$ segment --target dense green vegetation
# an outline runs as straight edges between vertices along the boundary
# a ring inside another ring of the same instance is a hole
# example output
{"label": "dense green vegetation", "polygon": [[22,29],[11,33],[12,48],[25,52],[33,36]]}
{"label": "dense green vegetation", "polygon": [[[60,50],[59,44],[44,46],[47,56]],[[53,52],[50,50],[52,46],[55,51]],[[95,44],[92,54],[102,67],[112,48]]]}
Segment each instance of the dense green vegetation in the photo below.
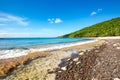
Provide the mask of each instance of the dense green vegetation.
{"label": "dense green vegetation", "polygon": [[120,17],[116,18],[115,18],[111,20],[106,21],[93,25],[89,27],[87,27],[85,28],[72,33],[61,36],[59,37],[71,37],[69,38],[76,37],[96,37],[111,36],[120,36]]}

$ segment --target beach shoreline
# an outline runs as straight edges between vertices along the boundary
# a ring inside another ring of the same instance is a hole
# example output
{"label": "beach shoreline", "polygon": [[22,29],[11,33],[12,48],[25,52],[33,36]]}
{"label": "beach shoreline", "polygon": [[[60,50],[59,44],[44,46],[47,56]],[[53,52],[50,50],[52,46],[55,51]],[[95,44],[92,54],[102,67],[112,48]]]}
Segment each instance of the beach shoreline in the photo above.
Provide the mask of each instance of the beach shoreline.
{"label": "beach shoreline", "polygon": [[[45,50],[41,51],[36,52],[38,51],[36,51],[32,53],[30,53],[27,55],[22,56],[13,58],[5,59],[1,59],[0,62],[0,72],[1,70],[0,75],[2,77],[6,76],[9,71],[14,68],[20,65],[24,65],[27,61],[31,59],[35,59],[37,57],[45,57],[53,55],[54,57],[53,53],[54,55],[54,51],[59,50],[57,51],[61,50],[60,51],[64,51],[69,50],[67,51],[71,52],[71,48],[73,50],[82,50],[80,51],[88,50],[96,46],[99,46],[106,42],[106,41],[105,37],[103,40],[103,38],[99,39],[101,38],[97,39],[99,38],[94,38],[94,40],[86,42],[85,44],[85,42],[81,43],[77,44],[79,43],[77,43],[73,45],[68,46],[67,44],[67,46],[53,49],[53,48],[48,49],[48,51],[43,51]],[[116,38],[109,38],[112,39],[120,39],[118,37]],[[56,55],[60,55],[61,52],[58,54]],[[65,57],[63,55],[63,57],[61,59]],[[68,55],[70,56],[71,54]]]}
{"label": "beach shoreline", "polygon": [[48,51],[52,50],[65,48],[79,45],[87,44],[97,42],[98,40],[111,39],[120,39],[120,36],[115,36],[117,37],[96,37],[98,38],[94,37],[89,37],[86,39],[90,39],[92,40],[82,41],[74,42],[62,44],[57,44],[45,46],[41,46],[31,47],[30,48],[26,50],[22,49],[18,49],[6,50],[0,50],[0,59],[14,58],[15,57],[25,56],[31,53],[38,52]]}
{"label": "beach shoreline", "polygon": [[26,50],[22,49],[18,49],[6,50],[0,50],[1,55],[0,53],[0,59],[5,59],[18,57],[23,56],[29,55],[31,53],[40,52],[53,50],[58,49],[62,49],[63,48],[75,46],[85,44],[95,42],[99,40],[96,40],[92,39],[94,40],[90,40],[84,41],[74,42],[62,44],[57,44],[45,46],[41,46],[31,47],[30,48]]}
{"label": "beach shoreline", "polygon": [[34,52],[28,53],[27,52],[24,56],[23,54],[19,56],[13,56],[12,54],[12,57],[7,56],[5,57],[1,56],[0,63],[0,69],[1,73],[0,71],[0,76],[6,76],[6,72],[7,73],[12,69],[20,65],[21,65],[25,64],[28,60],[33,59],[37,57],[45,57],[51,55],[51,52],[55,50],[60,50],[65,49],[71,47],[78,46],[82,45],[81,46],[88,44],[91,44],[99,42],[98,40],[92,40],[88,41],[85,41],[81,42],[71,43],[67,45],[58,46],[56,47],[51,47],[53,48],[50,47],[46,49],[42,49],[38,50],[39,49],[32,51]]}

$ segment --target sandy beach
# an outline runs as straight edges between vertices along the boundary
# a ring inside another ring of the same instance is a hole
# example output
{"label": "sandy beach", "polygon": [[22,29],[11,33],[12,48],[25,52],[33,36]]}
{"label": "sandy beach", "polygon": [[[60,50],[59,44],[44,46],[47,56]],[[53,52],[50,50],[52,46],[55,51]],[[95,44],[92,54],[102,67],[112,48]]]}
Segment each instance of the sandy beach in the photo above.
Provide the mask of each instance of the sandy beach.
{"label": "sandy beach", "polygon": [[[1,55],[0,66],[1,67],[0,70],[0,76],[6,76],[7,73],[16,67],[20,65],[22,65],[26,63],[28,61],[38,57],[44,57],[54,54],[53,51],[58,50],[58,51],[61,50],[66,50],[71,49],[76,50],[78,46],[78,45],[82,45],[82,46],[78,48],[81,48],[81,50],[88,48],[91,46],[100,44],[102,43],[97,40],[89,40],[91,41],[80,42],[72,43],[65,45],[55,46],[44,48],[38,50],[38,48],[33,51],[34,52],[29,53],[25,53],[25,55],[23,54],[20,55],[12,54],[9,56],[5,54],[6,55]],[[69,56],[71,55],[70,53]],[[44,51],[41,51],[42,50]],[[63,57],[64,59],[64,56]]]}
{"label": "sandy beach", "polygon": [[[111,43],[110,46],[116,43],[116,44],[119,43],[119,39],[118,37],[116,38],[109,38],[110,40],[105,39],[101,38],[93,40],[94,41],[79,43],[80,44],[76,43],[74,45],[72,44],[68,46],[69,45],[64,45],[64,47],[56,48],[52,49],[50,48],[46,51],[41,51],[30,53],[26,55],[18,57],[12,58],[1,59],[0,62],[0,73],[1,79],[8,80],[23,80],[27,79],[38,80],[62,80],[77,80],[78,78],[76,77],[75,79],[73,78],[66,78],[62,75],[66,74],[66,77],[70,77],[64,72],[67,72],[69,68],[68,67],[66,68],[65,66],[68,66],[69,60],[74,61],[76,61],[79,55],[83,55],[83,52],[85,52],[88,57],[94,57],[96,53],[93,51],[96,51],[95,48],[98,47],[98,52],[103,49],[106,48],[102,45]],[[90,51],[94,53],[88,55],[87,53],[90,53]],[[119,51],[119,46],[117,46],[117,47]],[[93,63],[91,61],[91,67]],[[70,65],[69,67],[74,67]],[[96,59],[97,58],[93,59],[96,60]],[[87,67],[86,71],[88,69]],[[72,73],[71,73],[71,74],[75,75]],[[117,77],[120,75],[116,76]],[[64,77],[59,77],[62,76]],[[78,60],[77,62],[79,62]],[[84,75],[83,77],[85,77]],[[92,80],[92,78],[90,79]],[[82,78],[81,80],[83,80]],[[99,78],[98,80],[100,80]],[[104,80],[103,78],[102,80]],[[89,56],[90,55],[92,56]],[[87,71],[86,72],[87,74]]]}

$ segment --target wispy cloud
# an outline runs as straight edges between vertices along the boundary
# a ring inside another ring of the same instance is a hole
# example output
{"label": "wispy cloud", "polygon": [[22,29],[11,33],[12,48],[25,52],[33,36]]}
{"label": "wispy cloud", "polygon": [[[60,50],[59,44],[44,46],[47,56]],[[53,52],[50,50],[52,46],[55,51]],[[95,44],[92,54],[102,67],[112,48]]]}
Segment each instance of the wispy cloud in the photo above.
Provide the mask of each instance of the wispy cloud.
{"label": "wispy cloud", "polygon": [[93,11],[93,13],[92,11],[90,15],[92,16],[97,14],[97,12]]}
{"label": "wispy cloud", "polygon": [[1,24],[0,22],[0,26],[3,26],[7,24]]}
{"label": "wispy cloud", "polygon": [[[21,32],[17,32],[5,31],[1,31],[0,29],[0,38],[3,37],[1,38],[10,37],[55,37],[59,35],[63,35],[64,34],[60,31],[55,29],[47,28],[44,28],[37,30],[33,32],[26,31],[25,33],[25,31]],[[55,33],[56,33],[56,34],[55,35]]]}
{"label": "wispy cloud", "polygon": [[0,21],[9,21],[9,19],[5,18],[4,18],[0,16]]}
{"label": "wispy cloud", "polygon": [[98,8],[97,11],[92,11],[90,15],[91,16],[93,16],[97,14],[103,10],[102,8]]}
{"label": "wispy cloud", "polygon": [[22,17],[9,14],[0,12],[0,21],[4,23],[5,22],[14,22],[23,26],[27,26],[29,23],[30,22],[26,21],[26,18]]}
{"label": "wispy cloud", "polygon": [[5,37],[8,33],[4,31],[0,31],[0,37]]}
{"label": "wispy cloud", "polygon": [[52,24],[53,22],[54,24],[54,19],[52,18],[51,20],[49,17],[48,22]]}
{"label": "wispy cloud", "polygon": [[50,18],[49,17],[48,22],[52,24],[54,23],[58,24],[56,23],[61,23],[63,21],[59,18],[54,18],[56,19],[52,18]]}

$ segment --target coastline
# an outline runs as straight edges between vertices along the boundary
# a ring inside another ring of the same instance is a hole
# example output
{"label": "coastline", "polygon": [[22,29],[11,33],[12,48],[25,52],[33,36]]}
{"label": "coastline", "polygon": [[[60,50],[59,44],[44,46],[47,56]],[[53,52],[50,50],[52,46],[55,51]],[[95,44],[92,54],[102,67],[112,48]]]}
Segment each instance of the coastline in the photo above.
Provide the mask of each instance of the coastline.
{"label": "coastline", "polygon": [[74,42],[62,44],[56,44],[52,45],[44,46],[30,47],[30,48],[26,50],[22,49],[18,49],[6,50],[0,50],[0,60],[3,59],[13,58],[18,57],[29,55],[29,54],[37,52],[49,51],[52,50],[65,48],[75,46],[86,44],[97,42],[98,40],[111,39],[120,39],[120,36],[115,36],[117,37],[96,37],[98,38],[94,37],[89,37],[86,39],[92,39],[90,40],[84,41]]}
{"label": "coastline", "polygon": [[[85,42],[76,42],[76,43],[72,43],[68,45],[58,46],[53,48],[50,47],[50,48],[47,48],[47,52],[46,49],[42,49],[42,51],[41,50],[35,50],[35,52],[28,53],[27,55],[22,55],[22,56],[20,56],[19,57],[17,56],[17,57],[5,58],[4,60],[2,56],[2,59],[0,60],[0,76],[2,77],[2,76],[6,76],[7,73],[12,69],[20,65],[22,65],[25,64],[28,60],[36,58],[36,57],[46,57],[46,56],[49,56],[52,55],[52,52],[54,52],[54,50],[61,50],[66,48],[69,48],[70,47],[80,46],[81,45],[81,47],[83,47],[85,49],[91,46],[93,46],[93,45],[90,45],[90,44],[96,43],[94,44],[94,46],[97,45],[97,42],[99,43],[99,41],[98,40],[85,41]],[[87,47],[85,46],[85,47],[83,47],[84,45],[90,45],[90,46]],[[69,56],[70,56],[70,53]],[[101,43],[100,43],[101,44]],[[64,47],[63,46],[64,46]]]}
{"label": "coastline", "polygon": [[[90,51],[91,49],[93,49],[95,46],[101,46],[102,44],[106,43],[106,41],[107,39],[104,38],[104,39],[103,38],[101,39],[100,38],[98,39],[98,38],[94,38],[94,40],[90,42],[85,43],[84,41],[83,43],[80,43],[79,44],[77,43],[74,45],[71,44],[69,47],[68,45],[67,46],[65,45],[65,47],[63,47],[62,48],[61,47],[58,49],[55,47],[55,49],[52,49],[50,48],[50,49],[48,49],[48,51],[42,51],[41,52],[39,51],[37,52],[35,51],[35,52],[31,53],[28,54],[28,55],[25,55],[25,56],[15,57],[15,58],[10,58],[10,59],[2,59],[0,60],[0,70],[1,72],[0,73],[1,78],[6,76],[7,77],[8,76],[8,78],[4,80],[7,80],[8,79],[9,80],[9,79],[11,76],[9,76],[7,74],[11,69],[14,69],[16,67],[21,65],[24,65],[29,60],[31,60],[31,59],[33,60],[32,63],[30,63],[31,66],[33,66],[34,63],[37,63],[33,61],[36,61],[36,60],[34,60],[36,57],[38,57],[38,61],[44,60],[42,62],[38,62],[41,63],[42,65],[40,65],[45,67],[46,63],[47,60],[49,60],[49,59],[53,61],[52,63],[49,63],[50,65],[48,65],[48,67],[47,66],[45,71],[46,73],[45,74],[47,74],[47,71],[50,68],[50,69],[57,68],[60,63],[60,62],[62,59],[67,58],[67,59],[70,58],[70,56],[74,54],[74,52],[77,52],[77,54],[81,52],[79,52],[79,49],[80,51],[85,51],[86,50]],[[22,68],[21,69],[15,70],[15,72],[18,72],[14,74],[19,74],[19,70],[21,71],[23,71],[23,74],[24,74],[24,70],[21,70]],[[120,39],[117,37],[117,38],[110,38],[112,40],[112,39]],[[51,68],[51,66],[50,66],[51,64],[54,64],[52,66],[54,66],[54,67]],[[48,79],[51,75],[48,75]],[[40,57],[44,57],[44,58],[40,58]],[[56,59],[60,57],[60,59]],[[57,63],[54,63],[54,61]],[[23,66],[23,69],[24,69],[24,66]],[[34,74],[34,73],[31,73],[31,74]],[[55,64],[56,66],[54,66]],[[11,79],[13,79],[12,77]],[[59,57],[56,57],[59,56]],[[55,57],[55,60],[54,57]],[[70,53],[68,54],[68,53]],[[60,54],[62,54],[60,55]],[[56,55],[58,55],[56,56]],[[61,56],[61,55],[63,55]],[[51,56],[53,56],[51,57]],[[44,62],[42,63],[42,62]],[[13,77],[13,75],[12,76]],[[45,75],[44,76],[45,77]],[[67,53],[67,54],[66,54]],[[76,54],[76,53],[75,53]],[[53,60],[52,59],[53,59]],[[28,65],[29,66],[29,65]],[[41,70],[42,71],[42,70]],[[44,70],[43,70],[44,71]],[[41,73],[42,74],[42,73]],[[44,73],[43,73],[44,74]],[[26,74],[27,75],[27,74]],[[29,74],[28,74],[29,75]],[[54,75],[55,76],[55,75]],[[14,76],[15,77],[15,76]],[[18,77],[18,76],[17,76]],[[49,79],[48,80],[49,80]]]}
{"label": "coastline", "polygon": [[92,39],[94,40],[90,40],[84,41],[74,42],[62,44],[57,44],[46,46],[44,46],[40,47],[42,46],[38,47],[40,46],[34,47],[32,49],[32,47],[27,50],[20,49],[6,50],[1,50],[0,53],[3,53],[1,54],[0,55],[0,59],[14,58],[17,57],[29,55],[30,53],[39,52],[48,51],[58,49],[62,49],[63,48],[75,46],[85,44],[92,43],[97,41],[99,40],[96,40]]}

